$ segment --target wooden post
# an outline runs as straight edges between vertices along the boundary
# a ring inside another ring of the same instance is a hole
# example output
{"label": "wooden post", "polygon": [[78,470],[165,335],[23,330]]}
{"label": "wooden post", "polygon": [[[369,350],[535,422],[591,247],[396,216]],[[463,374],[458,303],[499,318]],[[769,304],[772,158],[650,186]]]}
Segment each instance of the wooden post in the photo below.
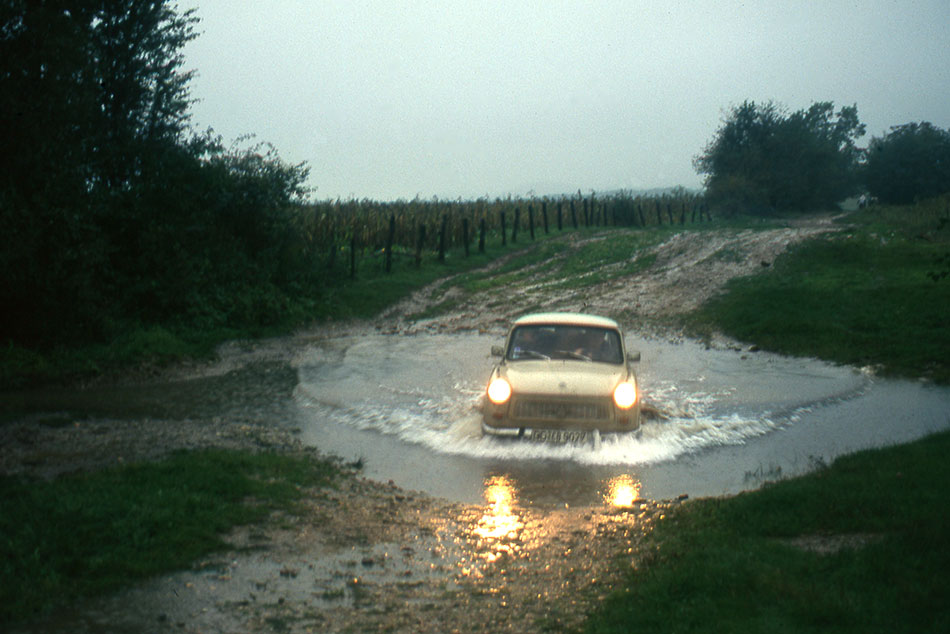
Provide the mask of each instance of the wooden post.
{"label": "wooden post", "polygon": [[517,242],[517,236],[519,228],[520,220],[520,207],[515,207],[515,215],[513,224],[512,235],[511,239],[513,244]]}
{"label": "wooden post", "polygon": [[392,264],[392,253],[395,231],[395,215],[392,213],[389,223],[389,227],[385,249],[386,252],[385,269],[387,273],[391,272]]}
{"label": "wooden post", "polygon": [[563,203],[559,200],[557,204],[557,224],[558,230],[560,233],[563,229],[562,210]]}
{"label": "wooden post", "polygon": [[529,217],[529,231],[531,240],[534,241],[535,237],[534,218],[534,212],[533,205],[529,203],[528,207]]}
{"label": "wooden post", "polygon": [[419,226],[417,236],[415,260],[415,264],[418,269],[421,265],[423,245],[424,245],[426,234],[424,223],[420,223]]}
{"label": "wooden post", "polygon": [[500,212],[501,227],[502,245],[503,247],[507,245],[507,237],[506,216],[505,211]]}
{"label": "wooden post", "polygon": [[547,211],[547,202],[546,200],[542,202],[542,214],[543,224],[545,235],[549,234],[548,218]]}
{"label": "wooden post", "polygon": [[448,217],[445,213],[442,218],[441,229],[440,227],[439,245],[438,262],[444,262],[446,253],[447,223]]}
{"label": "wooden post", "polygon": [[573,227],[576,231],[578,228],[578,221],[576,211],[575,201],[572,199],[570,202],[570,208]]}
{"label": "wooden post", "polygon": [[583,205],[583,215],[585,226],[589,228],[591,224],[590,213],[588,201],[586,198],[582,199]]}
{"label": "wooden post", "polygon": [[463,237],[465,256],[469,257],[470,253],[469,234],[469,220],[467,217],[463,219]]}
{"label": "wooden post", "polygon": [[486,222],[484,217],[480,218],[480,223],[479,246],[478,244],[479,253],[485,253],[486,226]]}
{"label": "wooden post", "polygon": [[637,210],[640,222],[641,227],[646,227],[645,217],[643,213],[642,204],[638,202],[637,205]]}

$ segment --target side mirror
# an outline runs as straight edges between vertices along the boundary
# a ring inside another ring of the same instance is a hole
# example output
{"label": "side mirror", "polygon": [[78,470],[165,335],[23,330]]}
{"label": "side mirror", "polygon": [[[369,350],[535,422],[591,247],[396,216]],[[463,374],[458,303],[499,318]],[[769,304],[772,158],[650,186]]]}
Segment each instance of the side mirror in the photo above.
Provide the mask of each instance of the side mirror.
{"label": "side mirror", "polygon": [[640,351],[636,350],[627,350],[627,358],[628,362],[636,363],[641,361],[641,355]]}
{"label": "side mirror", "polygon": [[491,356],[496,357],[504,357],[505,352],[503,346],[495,345],[491,347]]}

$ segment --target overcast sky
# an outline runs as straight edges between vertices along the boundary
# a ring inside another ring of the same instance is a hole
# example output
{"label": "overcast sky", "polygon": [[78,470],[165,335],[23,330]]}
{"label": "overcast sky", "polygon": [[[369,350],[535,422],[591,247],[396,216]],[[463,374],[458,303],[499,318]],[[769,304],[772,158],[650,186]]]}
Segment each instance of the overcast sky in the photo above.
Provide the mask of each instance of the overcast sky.
{"label": "overcast sky", "polygon": [[711,139],[730,108],[746,100],[777,102],[794,111],[818,101],[833,101],[837,107],[855,104],[869,135],[882,136],[891,126],[921,120],[950,128],[950,0],[906,1],[771,0],[753,1],[471,1],[182,0],[181,9],[197,5],[200,37],[186,48],[186,68],[198,71],[191,85],[193,122],[198,129],[211,127],[228,142],[248,132],[276,147],[284,161],[309,163],[315,198],[369,198],[379,200],[549,194],[676,186],[701,187],[691,161]]}

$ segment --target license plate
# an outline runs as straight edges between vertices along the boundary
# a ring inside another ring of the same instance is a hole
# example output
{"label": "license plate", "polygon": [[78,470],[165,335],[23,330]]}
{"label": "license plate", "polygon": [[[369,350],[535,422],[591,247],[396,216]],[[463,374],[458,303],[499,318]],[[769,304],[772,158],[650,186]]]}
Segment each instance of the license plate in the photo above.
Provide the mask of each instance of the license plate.
{"label": "license plate", "polygon": [[589,432],[573,430],[542,430],[532,430],[531,440],[538,442],[546,442],[560,444],[578,444],[585,443],[589,440],[590,436]]}

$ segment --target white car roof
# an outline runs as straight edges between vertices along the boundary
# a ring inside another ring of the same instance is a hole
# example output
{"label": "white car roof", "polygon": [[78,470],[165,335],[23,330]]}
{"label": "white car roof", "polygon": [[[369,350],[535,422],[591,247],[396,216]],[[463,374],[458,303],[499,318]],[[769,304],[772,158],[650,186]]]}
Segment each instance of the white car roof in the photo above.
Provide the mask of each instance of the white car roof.
{"label": "white car roof", "polygon": [[604,317],[593,315],[577,313],[555,312],[540,313],[525,315],[513,322],[512,326],[547,324],[556,324],[611,328],[619,330],[619,326],[616,321]]}

